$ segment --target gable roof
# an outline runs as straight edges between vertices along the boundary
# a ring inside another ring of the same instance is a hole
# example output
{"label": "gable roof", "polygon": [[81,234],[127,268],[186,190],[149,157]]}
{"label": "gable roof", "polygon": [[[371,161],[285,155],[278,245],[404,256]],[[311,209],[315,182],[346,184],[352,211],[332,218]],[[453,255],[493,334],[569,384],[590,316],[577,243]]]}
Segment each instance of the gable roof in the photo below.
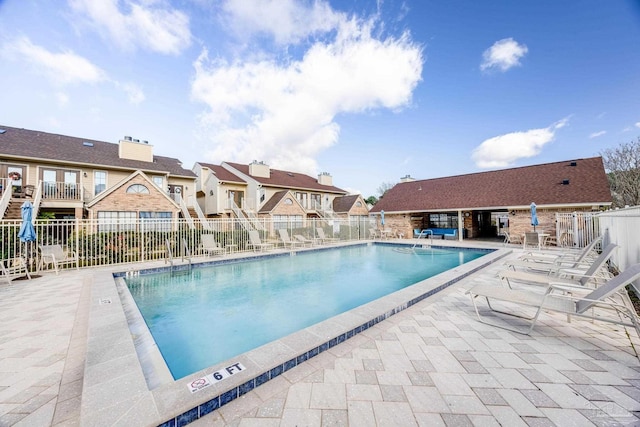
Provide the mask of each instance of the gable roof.
{"label": "gable roof", "polygon": [[[153,155],[153,162],[148,162],[119,158],[119,144],[55,134],[0,125],[6,132],[0,134],[0,154],[4,157],[15,157],[30,159],[50,163],[61,163],[97,166],[119,169],[134,170],[142,170],[146,172],[167,173],[171,175],[191,178],[197,176],[190,170],[184,169],[178,159]],[[88,146],[85,141],[93,145]]]}
{"label": "gable roof", "polygon": [[293,195],[289,190],[284,190],[275,193],[262,207],[259,211],[259,213],[268,213],[274,210],[283,199],[288,195],[292,201],[292,202],[297,204],[300,208],[300,209],[304,211],[304,209],[297,199]]}
{"label": "gable roof", "polygon": [[[534,201],[539,207],[545,205],[610,205],[612,201],[609,185],[601,157],[581,159],[448,177],[400,183],[391,188],[370,212],[403,212],[437,210],[452,210],[518,207],[527,207]],[[568,180],[568,184],[563,184],[563,180]]]}
{"label": "gable roof", "polygon": [[198,162],[198,164],[202,166],[210,169],[214,174],[218,180],[230,183],[235,183],[246,184],[246,181],[232,172],[225,168],[221,166],[207,163]]}
{"label": "gable roof", "polygon": [[346,191],[334,186],[321,185],[316,178],[300,173],[281,170],[270,168],[270,177],[268,178],[253,176],[249,174],[249,165],[229,162],[223,162],[265,186],[319,191],[346,194]]}
{"label": "gable roof", "polygon": [[[333,201],[333,212],[349,212],[356,202],[357,200],[362,198],[362,196],[358,194],[354,195],[349,195],[340,197],[336,197]],[[366,203],[362,200],[363,203],[366,207]]]}
{"label": "gable roof", "polygon": [[93,199],[87,204],[87,208],[90,208],[97,204],[101,201],[109,196],[120,188],[129,183],[137,176],[139,176],[145,180],[148,184],[150,191],[156,191],[159,193],[179,209],[178,204],[166,193],[157,187],[157,186],[144,172],[137,170],[131,174],[118,182],[113,186],[108,188],[102,192]]}

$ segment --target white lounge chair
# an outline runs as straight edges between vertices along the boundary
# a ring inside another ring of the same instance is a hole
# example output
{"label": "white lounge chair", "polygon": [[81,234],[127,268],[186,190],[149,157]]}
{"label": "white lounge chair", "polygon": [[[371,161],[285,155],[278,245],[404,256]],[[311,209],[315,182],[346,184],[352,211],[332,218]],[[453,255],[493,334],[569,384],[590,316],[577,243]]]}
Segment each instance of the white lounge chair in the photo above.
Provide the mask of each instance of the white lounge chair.
{"label": "white lounge chair", "polygon": [[[479,321],[494,326],[520,333],[529,334],[533,329],[542,311],[558,312],[573,316],[581,316],[621,325],[634,327],[640,337],[640,330],[637,315],[625,292],[625,286],[640,278],[640,264],[635,264],[584,296],[580,297],[571,294],[576,287],[553,283],[549,284],[544,293],[537,292],[530,289],[512,289],[496,284],[484,283],[475,286],[466,292],[470,295]],[[476,301],[478,297],[485,298],[489,308],[493,311],[525,319],[531,321],[529,328],[524,331],[516,327],[489,322],[483,319],[478,309]],[[528,306],[536,309],[535,314],[529,318],[516,313],[497,310],[492,306],[491,301],[499,301],[522,306]],[[598,307],[613,310],[612,316],[603,316],[604,312],[590,309]],[[621,302],[612,301],[611,297],[620,290]],[[625,316],[628,320],[623,320],[621,316]]]}
{"label": "white lounge chair", "polygon": [[210,256],[215,255],[222,255],[226,253],[226,249],[220,246],[218,242],[215,240],[215,236],[212,234],[201,234],[201,242],[200,249],[202,253],[205,253]]}
{"label": "white lounge chair", "polygon": [[303,243],[296,240],[292,240],[289,236],[288,231],[285,229],[278,229],[278,232],[281,240],[285,248],[288,247],[292,249],[297,247],[301,247],[305,245]]}
{"label": "white lounge chair", "polygon": [[29,279],[31,279],[30,273],[29,273],[25,259],[21,257],[16,257],[0,261],[0,268],[1,276],[0,278],[6,280],[6,282],[10,284],[12,280],[25,276]]}
{"label": "white lounge chair", "polygon": [[[608,278],[608,272],[601,272],[602,268],[610,258],[617,247],[615,244],[609,244],[603,251],[593,262],[586,271],[566,268],[555,271],[549,271],[547,274],[521,271],[507,270],[500,271],[498,275],[501,279],[506,281],[509,286],[511,286],[511,281],[524,282],[528,284],[543,285],[547,286],[551,283],[572,285],[577,286],[588,286],[591,282],[596,283]],[[575,279],[575,277],[580,277],[580,279]]]}
{"label": "white lounge chair", "polygon": [[250,241],[248,242],[248,246],[252,248],[255,251],[259,251],[270,250],[274,248],[274,245],[270,243],[262,243],[261,239],[260,239],[258,231],[254,230],[249,231],[249,237]]}
{"label": "white lounge chair", "polygon": [[67,249],[58,244],[59,245],[40,245],[40,254],[41,256],[39,266],[40,271],[52,264],[54,268],[57,275],[60,269],[65,266],[71,266],[75,265],[78,270],[78,257],[75,252]]}
{"label": "white lounge chair", "polygon": [[580,250],[573,250],[575,249],[566,250],[560,253],[552,253],[548,252],[544,253],[527,253],[520,257],[521,260],[541,262],[572,261],[576,261],[581,262],[586,259],[589,258],[595,259],[597,257],[596,246],[601,243],[603,237],[599,236],[593,240],[584,248]]}
{"label": "white lounge chair", "polygon": [[316,230],[317,236],[318,234],[318,239],[323,243],[334,243],[339,241],[339,239],[338,238],[328,237],[325,235],[323,228],[317,226]]}
{"label": "white lounge chair", "polygon": [[556,272],[563,268],[578,269],[582,269],[586,271],[599,255],[594,249],[600,239],[596,239],[591,244],[586,247],[578,254],[573,254],[549,256],[528,256],[515,260],[505,261],[505,265],[515,270],[519,268],[526,270],[531,270],[549,272]]}
{"label": "white lounge chair", "polygon": [[297,234],[293,236],[297,241],[301,242],[303,246],[312,246],[317,242],[313,239],[309,239],[299,234]]}

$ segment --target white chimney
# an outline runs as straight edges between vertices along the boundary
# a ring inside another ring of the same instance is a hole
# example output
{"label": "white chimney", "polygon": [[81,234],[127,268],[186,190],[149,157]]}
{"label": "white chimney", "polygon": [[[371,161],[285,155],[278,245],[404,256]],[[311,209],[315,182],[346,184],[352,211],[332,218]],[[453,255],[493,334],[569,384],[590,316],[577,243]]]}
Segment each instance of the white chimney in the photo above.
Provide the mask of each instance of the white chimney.
{"label": "white chimney", "polygon": [[332,180],[332,176],[327,172],[323,172],[318,175],[318,183],[321,185],[329,186],[333,186]]}
{"label": "white chimney", "polygon": [[249,166],[249,175],[256,177],[266,178],[270,178],[270,167],[262,161],[258,162],[255,159]]}
{"label": "white chimney", "polygon": [[408,174],[407,175],[401,178],[400,181],[402,183],[408,182],[412,182],[416,180],[413,178]]}

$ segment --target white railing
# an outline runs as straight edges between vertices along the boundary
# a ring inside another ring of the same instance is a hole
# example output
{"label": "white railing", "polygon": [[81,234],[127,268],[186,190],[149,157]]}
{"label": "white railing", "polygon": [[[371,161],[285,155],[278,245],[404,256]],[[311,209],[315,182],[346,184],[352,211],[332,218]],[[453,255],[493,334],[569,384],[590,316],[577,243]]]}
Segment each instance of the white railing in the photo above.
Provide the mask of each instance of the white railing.
{"label": "white railing", "polygon": [[588,212],[575,212],[571,213],[556,213],[556,239],[560,240],[561,237],[567,243],[569,247],[579,248],[583,248],[593,241],[596,237],[600,236],[600,230],[597,218],[598,213]]}
{"label": "white railing", "polygon": [[[204,229],[199,224],[193,229],[185,219],[142,219],[121,221],[87,220],[38,220],[34,221],[37,238],[35,242],[23,243],[18,237],[21,221],[17,220],[0,221],[0,260],[20,256],[28,259],[32,270],[38,266],[39,257],[38,248],[42,245],[59,245],[78,256],[79,267],[90,267],[139,262],[157,261],[164,262],[167,256],[167,242],[174,258],[190,256],[203,258],[208,256],[206,251],[202,250],[201,240],[203,234],[213,234],[219,246],[226,249],[228,253],[252,251],[249,241],[248,232],[237,219],[209,219],[216,230],[212,232]],[[321,226],[328,237],[335,237],[344,242],[368,239],[370,225],[368,221],[338,220],[331,225],[322,220],[282,221],[261,220],[264,231],[259,231],[261,240],[266,243],[272,243],[278,248],[283,248],[279,238],[278,229],[287,229],[290,236],[300,235],[311,240],[316,236],[316,229]]]}
{"label": "white railing", "polygon": [[261,231],[265,229],[261,221],[253,211],[246,211],[245,213],[247,218],[251,223],[254,228]]}
{"label": "white railing", "polygon": [[187,223],[191,228],[195,228],[195,224],[186,204],[183,198],[180,198],[178,203],[181,209],[182,214]]}
{"label": "white railing", "polygon": [[40,206],[42,199],[42,181],[39,181],[38,185],[35,192],[33,199],[33,214],[32,216],[34,222],[39,212]]}
{"label": "white railing", "polygon": [[75,183],[55,182],[42,182],[38,185],[41,189],[42,198],[46,200],[58,200],[81,201],[83,196],[80,185]]}
{"label": "white railing", "polygon": [[211,224],[207,221],[207,219],[194,196],[190,196],[189,200],[190,200],[191,205],[195,211],[199,220],[200,224],[204,227],[203,228],[209,231],[213,231],[212,230]]}
{"label": "white railing", "polygon": [[0,181],[0,195],[1,193],[0,202],[0,219],[3,218],[10,201],[11,197],[11,192],[9,188],[7,188],[7,179],[3,178]]}
{"label": "white railing", "polygon": [[236,216],[235,220],[238,220],[241,225],[245,230],[249,231],[253,229],[251,223],[247,219],[245,215],[242,210],[238,207],[233,199],[228,199],[228,206],[233,212]]}
{"label": "white railing", "polygon": [[597,215],[599,226],[603,236],[604,244],[614,243],[620,246],[612,257],[612,261],[620,270],[624,270],[629,266],[640,262],[640,206],[606,211]]}

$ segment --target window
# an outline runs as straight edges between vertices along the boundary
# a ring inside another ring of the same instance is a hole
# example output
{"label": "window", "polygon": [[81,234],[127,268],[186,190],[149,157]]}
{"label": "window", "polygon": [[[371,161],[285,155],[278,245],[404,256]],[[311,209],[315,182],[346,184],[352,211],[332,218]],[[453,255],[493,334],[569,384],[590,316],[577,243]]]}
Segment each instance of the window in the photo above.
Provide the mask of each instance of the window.
{"label": "window", "polygon": [[145,186],[141,184],[133,184],[127,188],[126,193],[133,194],[149,194],[149,189]]}
{"label": "window", "polygon": [[139,216],[141,220],[141,227],[142,231],[171,231],[172,212],[140,212]]}
{"label": "window", "polygon": [[284,204],[287,205],[292,205],[293,203],[292,199],[291,198],[287,198],[284,200]]}
{"label": "window", "polygon": [[156,184],[160,189],[164,188],[164,180],[163,176],[152,176],[152,180],[154,184]]}
{"label": "window", "polygon": [[105,171],[94,171],[94,195],[97,195],[102,192],[106,190],[107,174]]}
{"label": "window", "polygon": [[302,215],[273,215],[274,228],[276,229],[303,228],[303,219]]}
{"label": "window", "polygon": [[136,228],[136,221],[137,213],[128,211],[98,211],[98,232],[134,231]]}
{"label": "window", "polygon": [[440,214],[429,214],[429,228],[458,228],[458,219],[457,215],[451,215],[444,213]]}

